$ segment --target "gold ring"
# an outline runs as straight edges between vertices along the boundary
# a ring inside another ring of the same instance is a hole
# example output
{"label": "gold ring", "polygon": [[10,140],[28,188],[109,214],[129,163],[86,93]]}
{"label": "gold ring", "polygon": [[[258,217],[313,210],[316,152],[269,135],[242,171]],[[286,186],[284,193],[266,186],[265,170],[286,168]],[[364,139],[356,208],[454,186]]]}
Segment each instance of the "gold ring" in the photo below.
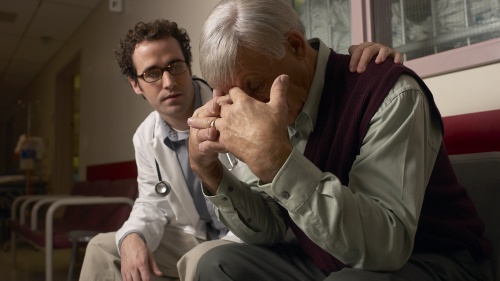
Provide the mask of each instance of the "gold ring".
{"label": "gold ring", "polygon": [[218,118],[214,118],[211,122],[210,124],[210,128],[212,128],[216,129],[215,122],[217,119]]}

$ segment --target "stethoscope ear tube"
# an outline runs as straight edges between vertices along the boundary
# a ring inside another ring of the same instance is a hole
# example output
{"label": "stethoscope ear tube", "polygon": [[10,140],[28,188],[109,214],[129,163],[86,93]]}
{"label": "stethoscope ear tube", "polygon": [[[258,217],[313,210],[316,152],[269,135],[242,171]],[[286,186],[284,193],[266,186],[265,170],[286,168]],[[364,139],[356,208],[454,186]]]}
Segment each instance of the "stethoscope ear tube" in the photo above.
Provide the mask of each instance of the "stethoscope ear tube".
{"label": "stethoscope ear tube", "polygon": [[155,158],[155,161],[158,177],[159,182],[155,185],[155,191],[158,196],[163,197],[167,196],[170,193],[171,187],[167,182],[163,181],[161,175],[158,163]]}

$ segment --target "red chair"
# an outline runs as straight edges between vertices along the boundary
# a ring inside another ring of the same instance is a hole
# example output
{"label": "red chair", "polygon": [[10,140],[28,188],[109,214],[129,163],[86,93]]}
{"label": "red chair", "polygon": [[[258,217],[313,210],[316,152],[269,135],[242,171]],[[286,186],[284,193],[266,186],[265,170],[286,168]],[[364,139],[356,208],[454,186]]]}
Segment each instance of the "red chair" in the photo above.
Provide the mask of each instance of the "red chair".
{"label": "red chair", "polygon": [[[128,218],[138,191],[136,178],[129,179],[103,180],[91,181],[75,185],[71,196],[49,196],[27,197],[23,200],[31,202],[23,205],[26,209],[32,203],[30,222],[28,226],[25,215],[24,221],[12,229],[12,240],[13,262],[15,266],[15,249],[16,245],[14,236],[18,236],[37,247],[45,250],[46,268],[46,281],[52,280],[53,274],[53,250],[58,249],[72,249],[74,245],[70,238],[70,232],[79,231],[98,233],[118,230]],[[59,219],[55,217],[55,211],[65,206],[63,217]],[[20,204],[13,206],[12,221],[18,221],[14,214],[19,211],[13,208]],[[85,245],[88,240],[78,243],[79,247]],[[41,216],[46,218],[40,222]],[[45,212],[43,206],[48,207]]]}

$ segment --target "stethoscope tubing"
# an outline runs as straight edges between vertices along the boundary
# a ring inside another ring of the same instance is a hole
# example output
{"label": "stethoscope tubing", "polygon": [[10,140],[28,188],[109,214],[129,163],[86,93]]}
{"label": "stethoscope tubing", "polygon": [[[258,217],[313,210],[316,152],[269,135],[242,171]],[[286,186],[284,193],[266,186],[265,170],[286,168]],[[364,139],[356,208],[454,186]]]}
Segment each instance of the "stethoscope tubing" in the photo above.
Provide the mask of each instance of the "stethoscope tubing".
{"label": "stethoscope tubing", "polygon": [[155,158],[155,162],[158,176],[158,182],[155,186],[155,192],[158,196],[162,197],[166,197],[170,192],[171,191],[171,187],[169,183],[165,181],[162,180],[161,174],[158,163]]}

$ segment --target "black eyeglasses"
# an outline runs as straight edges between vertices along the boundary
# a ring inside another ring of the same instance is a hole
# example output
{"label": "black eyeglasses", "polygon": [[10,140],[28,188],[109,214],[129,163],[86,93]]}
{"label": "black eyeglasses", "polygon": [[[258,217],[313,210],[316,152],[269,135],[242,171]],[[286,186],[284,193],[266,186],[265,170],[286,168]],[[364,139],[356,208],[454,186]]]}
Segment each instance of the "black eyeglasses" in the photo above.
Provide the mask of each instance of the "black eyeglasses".
{"label": "black eyeglasses", "polygon": [[157,81],[161,79],[162,79],[164,71],[168,72],[172,75],[178,75],[183,73],[188,70],[187,62],[183,61],[177,61],[163,68],[159,68],[147,70],[147,71],[137,77],[141,77],[145,82],[150,83]]}

